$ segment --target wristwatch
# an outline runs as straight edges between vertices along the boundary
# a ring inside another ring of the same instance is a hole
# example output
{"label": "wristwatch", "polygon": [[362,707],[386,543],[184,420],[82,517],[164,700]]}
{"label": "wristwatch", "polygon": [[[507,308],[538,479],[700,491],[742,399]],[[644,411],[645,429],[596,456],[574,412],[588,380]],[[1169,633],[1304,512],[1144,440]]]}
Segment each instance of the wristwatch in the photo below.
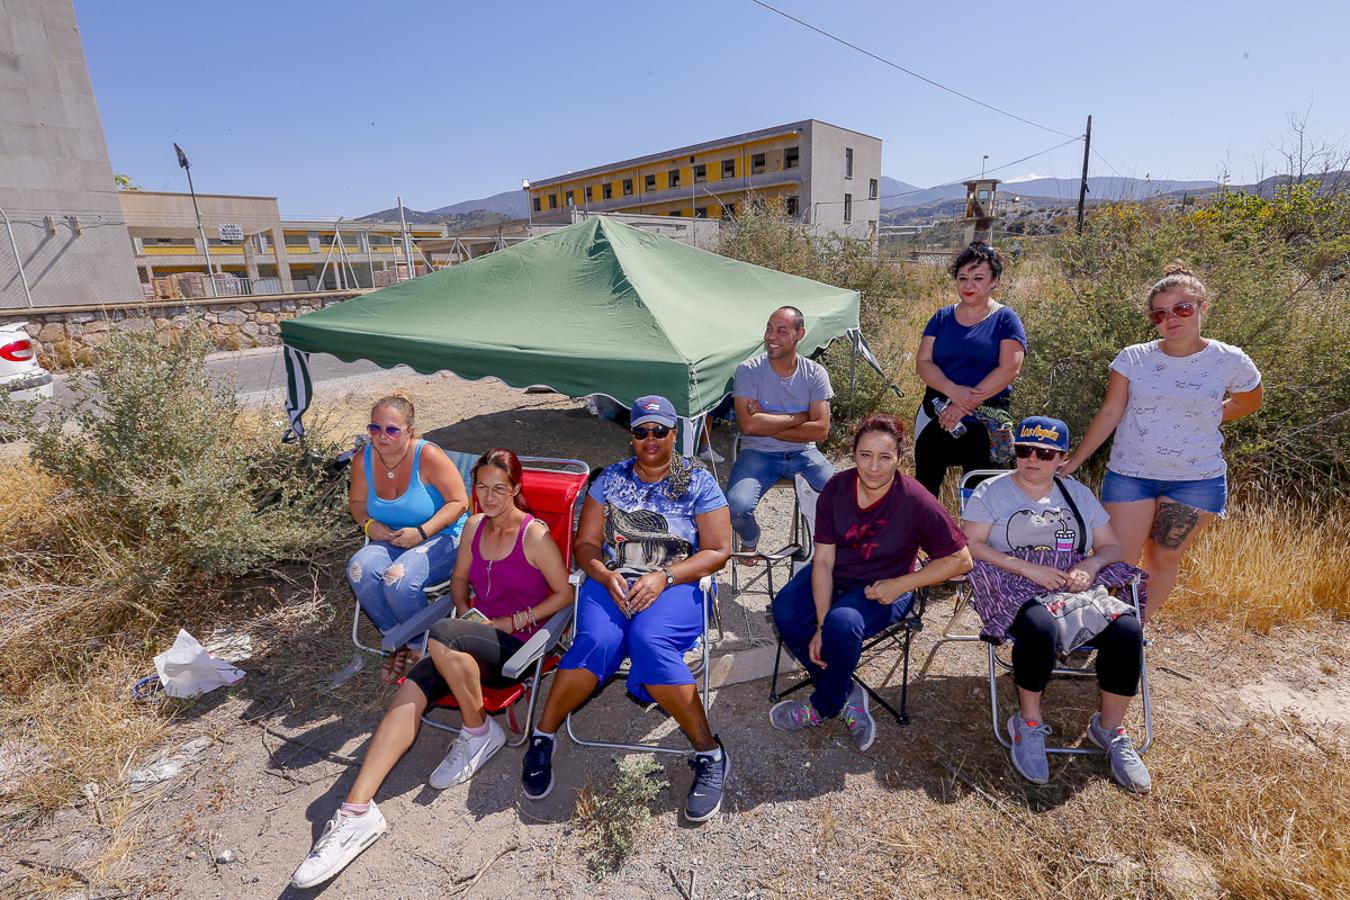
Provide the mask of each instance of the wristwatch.
{"label": "wristwatch", "polygon": [[676,582],[675,577],[669,568],[663,566],[662,570],[665,574],[666,582],[668,588],[674,586]]}

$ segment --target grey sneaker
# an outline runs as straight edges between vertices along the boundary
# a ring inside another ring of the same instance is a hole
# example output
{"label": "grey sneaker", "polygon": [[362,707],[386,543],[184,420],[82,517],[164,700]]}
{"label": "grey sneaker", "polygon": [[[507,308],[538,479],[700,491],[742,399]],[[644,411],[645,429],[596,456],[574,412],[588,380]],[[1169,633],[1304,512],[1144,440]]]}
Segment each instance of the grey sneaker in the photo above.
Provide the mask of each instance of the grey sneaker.
{"label": "grey sneaker", "polygon": [[784,700],[774,705],[770,711],[771,724],[778,729],[788,731],[795,731],[810,727],[818,727],[823,721],[808,699],[801,700]]}
{"label": "grey sneaker", "polygon": [[1134,792],[1145,793],[1151,791],[1151,777],[1125,728],[1121,726],[1110,733],[1100,725],[1100,713],[1095,713],[1089,722],[1088,735],[1093,743],[1107,752],[1113,779],[1125,789]]}
{"label": "grey sneaker", "polygon": [[876,723],[869,711],[869,697],[862,685],[855,681],[851,691],[840,714],[857,749],[862,752],[870,748],[876,736]]}
{"label": "grey sneaker", "polygon": [[1007,722],[1008,731],[1011,742],[1010,754],[1013,765],[1024,778],[1036,784],[1046,784],[1049,780],[1048,760],[1046,752],[1046,736],[1052,733],[1050,726],[1038,721],[1024,721],[1019,713],[1014,713]]}

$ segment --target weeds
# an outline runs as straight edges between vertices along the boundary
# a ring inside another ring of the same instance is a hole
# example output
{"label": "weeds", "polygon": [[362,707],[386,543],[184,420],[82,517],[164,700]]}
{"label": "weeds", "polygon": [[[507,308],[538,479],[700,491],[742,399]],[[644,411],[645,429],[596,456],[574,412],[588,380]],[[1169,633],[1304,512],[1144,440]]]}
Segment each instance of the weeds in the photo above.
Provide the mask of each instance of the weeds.
{"label": "weeds", "polygon": [[587,861],[594,875],[601,878],[618,870],[629,855],[637,848],[639,839],[651,821],[650,805],[668,786],[663,769],[650,758],[646,756],[633,760],[614,759],[619,771],[611,783],[597,790],[589,784],[579,792],[573,820],[583,832],[587,848]]}

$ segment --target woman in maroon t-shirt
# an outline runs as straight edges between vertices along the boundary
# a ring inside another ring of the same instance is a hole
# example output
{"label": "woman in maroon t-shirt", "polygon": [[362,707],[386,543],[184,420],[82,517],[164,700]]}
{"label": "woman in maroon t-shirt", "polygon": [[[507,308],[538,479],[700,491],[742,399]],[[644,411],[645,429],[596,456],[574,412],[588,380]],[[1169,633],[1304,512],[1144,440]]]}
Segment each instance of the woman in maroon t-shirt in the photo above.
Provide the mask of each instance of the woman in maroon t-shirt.
{"label": "woman in maroon t-shirt", "polygon": [[[810,698],[781,701],[770,710],[771,723],[779,729],[793,731],[820,725],[825,719],[841,716],[858,750],[868,750],[875,736],[875,724],[869,712],[866,690],[851,680],[865,641],[907,614],[917,588],[942,583],[972,567],[965,537],[938,501],[916,481],[898,471],[903,431],[895,417],[874,413],[855,429],[853,448],[855,468],[839,472],[828,481],[817,502],[814,559],[776,595],[771,610],[782,640],[805,668],[816,686]],[[920,549],[933,561],[917,572],[913,569]]]}

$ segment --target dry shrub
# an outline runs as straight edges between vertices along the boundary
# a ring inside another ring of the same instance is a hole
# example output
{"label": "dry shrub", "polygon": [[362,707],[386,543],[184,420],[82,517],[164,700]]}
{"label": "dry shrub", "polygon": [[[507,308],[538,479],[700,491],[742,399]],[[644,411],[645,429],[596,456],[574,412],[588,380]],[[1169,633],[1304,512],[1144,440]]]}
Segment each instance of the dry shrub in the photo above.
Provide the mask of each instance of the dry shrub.
{"label": "dry shrub", "polygon": [[1262,494],[1258,498],[1248,497],[1223,518],[1204,530],[1185,559],[1176,596],[1163,612],[1168,619],[1186,628],[1217,620],[1230,619],[1243,628],[1264,634],[1277,625],[1311,625],[1323,616],[1350,619],[1350,515],[1344,508],[1318,509],[1303,501]]}
{"label": "dry shrub", "polygon": [[584,835],[587,851],[587,861],[592,873],[601,878],[618,870],[629,856],[638,849],[640,838],[651,822],[650,804],[668,786],[663,769],[648,756],[635,759],[614,758],[618,770],[611,782],[596,789],[589,783],[580,790],[574,812],[574,822]]}

